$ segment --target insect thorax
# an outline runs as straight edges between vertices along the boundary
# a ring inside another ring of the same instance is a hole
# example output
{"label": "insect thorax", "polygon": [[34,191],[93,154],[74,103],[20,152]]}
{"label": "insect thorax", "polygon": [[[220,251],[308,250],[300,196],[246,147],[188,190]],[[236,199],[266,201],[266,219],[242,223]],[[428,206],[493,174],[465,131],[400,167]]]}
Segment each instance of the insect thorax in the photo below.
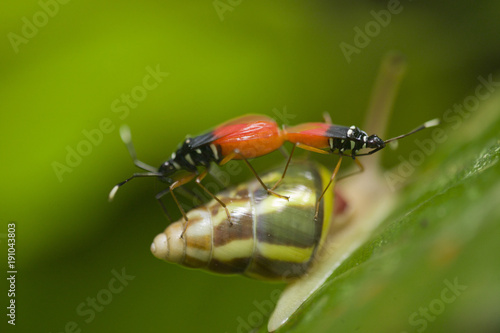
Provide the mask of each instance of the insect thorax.
{"label": "insect thorax", "polygon": [[339,151],[337,152],[343,153],[346,151],[351,151],[352,156],[356,155],[356,152],[363,148],[366,148],[366,144],[368,137],[367,133],[354,126],[350,126],[352,127],[346,128],[345,136],[341,137],[335,137],[329,138],[329,142],[330,148],[332,152]]}
{"label": "insect thorax", "polygon": [[215,162],[217,163],[221,161],[220,147],[214,144],[207,144],[196,147],[191,147],[190,143],[191,139],[187,138],[179,149],[171,155],[170,162],[177,170],[184,170],[192,172],[196,172],[198,167],[203,167],[208,168],[211,162]]}

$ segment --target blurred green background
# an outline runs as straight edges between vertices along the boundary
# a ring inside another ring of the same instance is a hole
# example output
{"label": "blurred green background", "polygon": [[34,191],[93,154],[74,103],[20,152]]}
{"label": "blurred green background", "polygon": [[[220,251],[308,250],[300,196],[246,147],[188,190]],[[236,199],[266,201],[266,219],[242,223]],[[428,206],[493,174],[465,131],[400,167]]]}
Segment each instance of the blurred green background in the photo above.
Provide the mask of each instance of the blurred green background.
{"label": "blurred green background", "polygon": [[[75,322],[83,332],[122,332],[185,331],[236,332],[240,320],[256,309],[253,302],[265,300],[279,286],[237,277],[220,277],[165,264],[151,256],[149,246],[154,236],[168,224],[154,198],[161,185],[151,179],[137,180],[121,189],[112,205],[106,198],[112,186],[136,172],[117,130],[124,122],[131,127],[139,159],[156,166],[168,157],[187,134],[196,135],[235,116],[254,112],[275,117],[280,124],[322,120],[322,112],[329,111],[335,123],[361,126],[380,61],[388,51],[398,50],[406,56],[409,65],[389,124],[387,137],[398,135],[433,117],[442,117],[445,111],[474,91],[479,77],[496,73],[500,65],[499,1],[402,1],[397,12],[358,51],[345,58],[340,43],[355,44],[355,27],[362,28],[374,19],[372,11],[387,10],[387,1],[303,1],[254,2],[246,1],[206,1],[86,2],[71,1],[65,4],[46,0],[1,3],[0,83],[0,135],[2,183],[1,189],[0,240],[4,245],[9,221],[17,222],[17,329],[26,332],[63,332],[68,322]],[[105,292],[116,271],[135,277],[93,316],[76,311],[80,304]],[[260,171],[282,161],[278,152],[254,162]],[[404,156],[416,148],[411,139],[399,146],[398,154]],[[68,149],[83,149],[87,155],[74,159],[67,162]],[[391,167],[398,162],[396,154],[384,153],[384,166]],[[94,133],[94,143],[86,146],[86,133]],[[161,72],[156,81],[147,77],[154,71]],[[2,327],[7,325],[2,311]],[[2,308],[8,303],[3,295]],[[245,171],[241,178],[251,178]]]}

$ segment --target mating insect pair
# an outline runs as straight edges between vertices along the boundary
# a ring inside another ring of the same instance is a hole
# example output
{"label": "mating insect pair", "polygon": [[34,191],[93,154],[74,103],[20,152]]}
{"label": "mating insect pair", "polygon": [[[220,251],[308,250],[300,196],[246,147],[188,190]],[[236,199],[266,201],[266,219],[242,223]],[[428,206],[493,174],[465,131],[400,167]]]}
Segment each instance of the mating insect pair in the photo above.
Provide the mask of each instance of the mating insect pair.
{"label": "mating insect pair", "polygon": [[[193,138],[187,138],[176,152],[157,169],[138,160],[128,131],[122,131],[121,135],[128,148],[136,166],[146,171],[145,173],[136,173],[124,181],[117,184],[110,192],[108,199],[112,200],[120,187],[134,178],[143,177],[156,177],[170,185],[168,188],[160,192],[155,196],[166,213],[166,209],[161,199],[166,193],[171,193],[186,222],[188,219],[174,192],[175,189],[195,179],[196,183],[225,209],[228,220],[231,222],[231,215],[225,203],[207,189],[201,182],[207,174],[212,162],[223,165],[232,160],[243,160],[268,194],[288,200],[288,196],[281,195],[275,191],[285,176],[290,162],[296,147],[319,153],[326,154],[337,153],[340,157],[328,183],[317,200],[315,217],[318,217],[320,202],[339,170],[343,156],[351,156],[358,165],[362,171],[363,167],[356,157],[372,154],[384,148],[387,143],[400,139],[423,129],[437,125],[439,120],[432,120],[405,134],[384,141],[376,135],[368,135],[357,127],[353,126],[349,127],[324,123],[306,123],[291,127],[280,129],[274,119],[261,115],[246,115],[229,121],[220,125],[211,131]],[[281,177],[272,188],[266,186],[248,160],[268,154],[282,147],[285,141],[291,142],[293,147]],[[366,153],[358,154],[360,150],[365,148],[372,149]]]}

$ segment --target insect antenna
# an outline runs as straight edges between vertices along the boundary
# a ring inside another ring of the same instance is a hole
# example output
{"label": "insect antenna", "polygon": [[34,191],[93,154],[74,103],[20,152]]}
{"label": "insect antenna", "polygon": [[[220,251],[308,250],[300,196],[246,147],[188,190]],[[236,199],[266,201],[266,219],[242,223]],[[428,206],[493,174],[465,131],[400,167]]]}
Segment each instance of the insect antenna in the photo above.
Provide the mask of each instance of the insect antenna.
{"label": "insect antenna", "polygon": [[112,201],[113,200],[116,193],[121,186],[125,184],[131,180],[135,178],[142,177],[159,177],[162,175],[158,173],[153,173],[147,172],[149,173],[136,173],[134,174],[129,178],[121,182],[114,186],[110,192],[108,197],[109,201]]}
{"label": "insect antenna", "polygon": [[137,157],[134,146],[132,141],[130,128],[126,125],[122,125],[120,128],[120,136],[122,140],[125,144],[133,161],[136,166],[142,169],[153,173],[157,173],[157,169],[137,159]]}
{"label": "insect antenna", "polygon": [[136,153],[132,141],[130,129],[128,126],[124,125],[120,127],[120,136],[122,140],[125,144],[133,161],[136,166],[148,172],[144,173],[135,173],[129,178],[119,183],[113,187],[109,194],[108,198],[109,202],[113,200],[116,193],[120,187],[135,178],[142,177],[157,177],[162,176],[155,168],[137,159]]}
{"label": "insect antenna", "polygon": [[437,118],[430,120],[418,127],[411,131],[407,133],[384,141],[385,145],[386,144],[390,142],[395,141],[415,133],[421,130],[439,125],[440,124],[440,120]]}
{"label": "insect antenna", "polygon": [[[401,139],[417,132],[424,129],[436,126],[440,124],[440,119],[436,118],[426,122],[420,126],[409,132],[405,134],[394,137],[384,141],[384,144]],[[357,154],[355,155],[356,157],[361,156],[365,156],[370,155],[384,148],[386,146],[381,146],[367,153],[361,154]]]}

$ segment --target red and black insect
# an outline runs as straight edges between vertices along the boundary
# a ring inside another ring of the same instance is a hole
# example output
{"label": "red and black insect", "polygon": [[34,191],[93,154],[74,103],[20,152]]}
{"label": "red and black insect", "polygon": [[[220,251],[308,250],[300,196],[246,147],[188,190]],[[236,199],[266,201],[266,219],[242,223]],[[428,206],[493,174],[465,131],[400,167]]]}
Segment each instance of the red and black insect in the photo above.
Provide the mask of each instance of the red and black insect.
{"label": "red and black insect", "polygon": [[[384,148],[387,143],[403,138],[416,132],[439,124],[439,119],[434,119],[427,122],[415,129],[407,133],[384,141],[376,135],[370,135],[355,126],[348,127],[326,123],[306,123],[284,129],[283,133],[285,140],[294,144],[281,180],[271,189],[273,190],[277,187],[285,175],[289,163],[296,147],[323,154],[331,154],[333,153],[341,155],[330,180],[319,199],[317,205],[317,211],[318,213],[319,202],[335,177],[340,167],[343,156],[351,156],[360,168],[360,172],[364,170],[362,165],[356,157],[361,156],[370,155]],[[360,149],[373,149],[367,153],[359,154]]]}
{"label": "red and black insect", "polygon": [[166,211],[161,199],[164,195],[170,192],[183,216],[187,222],[187,217],[174,193],[175,189],[195,179],[197,184],[207,193],[224,207],[229,221],[231,221],[230,214],[225,204],[201,184],[202,179],[206,176],[212,162],[223,165],[233,159],[244,161],[257,178],[268,193],[288,200],[288,197],[279,195],[264,184],[248,160],[254,158],[265,155],[281,147],[284,142],[284,135],[273,119],[262,115],[246,115],[223,123],[211,131],[193,138],[186,138],[174,154],[157,169],[138,160],[128,130],[122,131],[121,135],[128,148],[136,166],[148,172],[134,174],[129,178],[117,184],[110,192],[108,199],[112,200],[120,187],[134,178],[143,177],[156,177],[168,184],[168,188],[158,193],[155,197]]}

